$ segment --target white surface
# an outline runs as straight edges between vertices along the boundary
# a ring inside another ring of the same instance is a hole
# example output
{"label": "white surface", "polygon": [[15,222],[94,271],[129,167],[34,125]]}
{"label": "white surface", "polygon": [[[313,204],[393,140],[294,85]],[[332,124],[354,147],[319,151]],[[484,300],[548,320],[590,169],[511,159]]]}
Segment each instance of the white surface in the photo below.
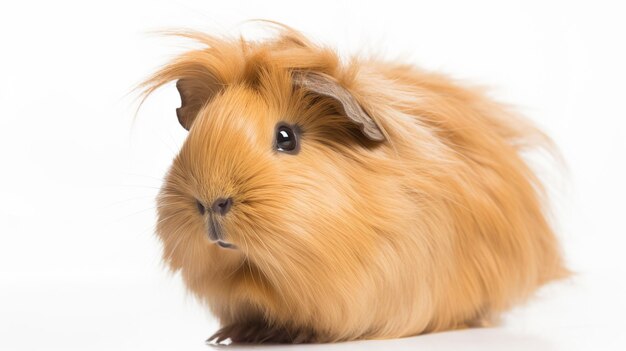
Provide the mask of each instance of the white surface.
{"label": "white surface", "polygon": [[179,43],[145,33],[151,30],[184,26],[216,33],[254,32],[254,25],[236,26],[249,18],[270,18],[298,28],[318,40],[340,47],[342,52],[377,51],[494,88],[493,95],[502,101],[512,103],[546,130],[561,148],[571,171],[566,183],[547,177],[553,183],[555,218],[570,267],[578,273],[572,280],[542,289],[534,300],[506,315],[501,327],[450,332],[397,340],[306,346],[311,349],[500,350],[625,350],[624,324],[626,287],[624,207],[626,170],[626,135],[624,11],[619,2],[440,1],[356,3],[338,1],[292,2],[261,1],[249,2],[181,1],[91,2],[1,2],[0,16],[0,350],[110,350],[209,349],[202,341],[218,327],[215,321],[185,292],[178,277],[168,275],[160,264],[159,244],[153,236],[154,200],[162,175],[185,136],[173,114],[180,101],[171,85],[161,90],[148,101],[134,124],[131,87],[183,48]]}

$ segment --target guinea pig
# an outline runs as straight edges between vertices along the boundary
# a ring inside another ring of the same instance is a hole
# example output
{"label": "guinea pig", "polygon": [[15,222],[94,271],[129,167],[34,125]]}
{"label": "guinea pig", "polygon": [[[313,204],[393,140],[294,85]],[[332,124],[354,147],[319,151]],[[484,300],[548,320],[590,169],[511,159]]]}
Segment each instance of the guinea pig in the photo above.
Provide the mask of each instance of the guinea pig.
{"label": "guinea pig", "polygon": [[522,155],[532,149],[550,150],[552,143],[541,131],[476,89],[466,87],[445,76],[400,63],[362,57],[344,60],[332,49],[313,42],[287,26],[268,40],[231,39],[194,32],[179,33],[200,43],[201,47],[183,53],[143,82],[144,98],[163,84],[175,81],[182,102],[175,115],[188,134],[165,179],[158,197],[156,233],[162,244],[164,262],[175,272],[180,272],[186,286],[219,320],[222,326],[208,341],[312,343],[393,338],[488,324],[506,309],[527,299],[539,286],[568,274],[546,212],[543,185]]}

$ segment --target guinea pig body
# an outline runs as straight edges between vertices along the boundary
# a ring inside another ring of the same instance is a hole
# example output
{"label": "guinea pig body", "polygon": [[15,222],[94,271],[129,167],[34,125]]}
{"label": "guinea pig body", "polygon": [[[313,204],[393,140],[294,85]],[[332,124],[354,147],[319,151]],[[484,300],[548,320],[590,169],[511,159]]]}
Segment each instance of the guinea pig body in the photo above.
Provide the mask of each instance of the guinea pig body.
{"label": "guinea pig body", "polygon": [[206,44],[206,48],[185,53],[147,80],[147,93],[168,82],[176,80],[182,103],[177,118],[190,133],[167,175],[158,199],[157,233],[163,244],[163,257],[172,270],[180,272],[188,288],[211,309],[224,327],[211,338],[219,342],[227,338],[237,342],[323,342],[375,338],[392,338],[483,324],[527,297],[540,285],[566,275],[556,240],[544,213],[541,184],[519,154],[526,149],[550,144],[538,130],[473,89],[464,88],[445,77],[394,63],[358,58],[344,64],[333,51],[313,44],[296,32],[286,29],[277,39],[261,42],[219,39],[200,34],[184,34]]}

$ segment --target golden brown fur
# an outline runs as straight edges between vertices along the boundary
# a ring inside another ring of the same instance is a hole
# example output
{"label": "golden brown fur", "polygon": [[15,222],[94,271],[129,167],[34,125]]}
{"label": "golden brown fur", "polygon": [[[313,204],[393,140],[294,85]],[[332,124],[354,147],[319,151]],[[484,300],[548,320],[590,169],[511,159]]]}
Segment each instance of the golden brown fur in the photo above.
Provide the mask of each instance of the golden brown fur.
{"label": "golden brown fur", "polygon": [[[562,264],[556,240],[544,214],[541,184],[519,154],[523,149],[544,146],[548,140],[525,120],[516,117],[477,91],[460,86],[447,78],[408,66],[371,59],[355,59],[343,63],[332,50],[314,44],[292,29],[284,29],[277,39],[260,42],[222,39],[198,33],[183,33],[207,46],[181,55],[146,82],[146,94],[170,81],[184,79],[194,84],[197,109],[188,138],[175,159],[158,199],[157,233],[163,244],[163,257],[173,271],[180,271],[188,288],[212,310],[224,328],[216,334],[217,341],[230,337],[235,341],[327,342],[371,338],[392,338],[481,324],[528,297],[538,286],[567,274]],[[354,124],[339,114],[329,99],[308,94],[293,85],[293,72],[312,71],[328,75],[349,91],[380,128],[386,140],[379,142],[367,139]],[[238,250],[223,249],[207,240],[205,223],[198,214],[194,199],[210,200],[225,193],[234,196],[234,206],[223,222],[224,232]],[[298,155],[280,154],[271,149],[275,126],[281,120],[302,127],[302,147]]]}

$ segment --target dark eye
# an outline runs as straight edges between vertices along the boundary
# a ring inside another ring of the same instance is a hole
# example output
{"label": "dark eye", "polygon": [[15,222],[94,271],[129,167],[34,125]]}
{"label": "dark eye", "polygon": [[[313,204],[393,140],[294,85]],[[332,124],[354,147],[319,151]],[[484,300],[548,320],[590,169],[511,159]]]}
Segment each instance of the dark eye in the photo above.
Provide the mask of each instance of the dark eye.
{"label": "dark eye", "polygon": [[277,127],[275,139],[276,138],[275,144],[278,151],[294,154],[297,153],[299,148],[298,141],[297,129],[291,127],[287,125],[280,125]]}

